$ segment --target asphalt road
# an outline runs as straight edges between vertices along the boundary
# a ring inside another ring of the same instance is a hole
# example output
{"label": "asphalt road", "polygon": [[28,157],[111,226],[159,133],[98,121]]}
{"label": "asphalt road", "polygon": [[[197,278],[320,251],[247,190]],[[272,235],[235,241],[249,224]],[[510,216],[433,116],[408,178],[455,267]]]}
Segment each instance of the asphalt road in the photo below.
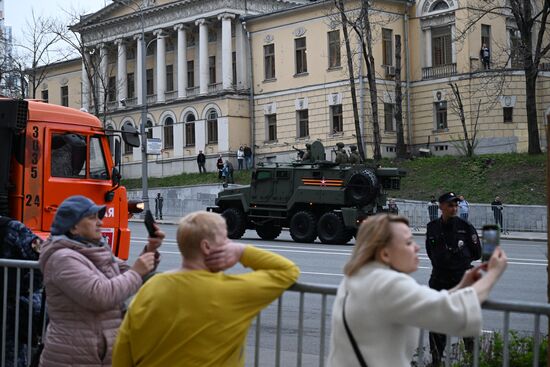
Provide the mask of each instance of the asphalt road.
{"label": "asphalt road", "polygon": [[[547,259],[545,242],[503,240],[501,244],[510,259],[507,270],[491,293],[491,299],[546,303],[546,273]],[[240,241],[273,251],[289,258],[298,264],[301,270],[300,282],[314,283],[337,286],[343,277],[342,270],[351,252],[352,246],[325,245],[318,242],[311,244],[295,244],[285,230],[276,241],[261,241],[254,231],[247,231]],[[282,307],[281,349],[283,353],[281,366],[298,365],[296,351],[299,349],[297,331],[299,308],[299,295],[293,292],[286,292],[283,298]],[[304,302],[304,323],[303,352],[301,366],[318,365],[318,357],[320,349],[321,305],[321,297],[317,295],[306,295]],[[277,301],[263,312],[261,319],[260,366],[275,365],[275,355],[277,307]],[[167,237],[161,249],[162,260],[158,270],[162,271],[178,268],[182,264],[175,238],[176,225],[160,225]],[[147,240],[145,228],[140,222],[132,222],[130,226],[132,233],[132,244],[129,261],[134,260]],[[414,236],[421,248],[419,270],[411,275],[421,284],[427,284],[431,268],[430,262],[425,253],[423,236]],[[529,315],[512,314],[510,318],[512,329],[523,331],[533,330],[534,317]],[[500,330],[503,326],[503,314],[484,310],[484,322],[483,326],[485,330]],[[324,352],[328,352],[328,336],[330,332],[330,316],[332,305],[332,297],[328,297],[326,316],[327,341]],[[252,365],[254,344],[254,326],[249,336],[247,365]],[[541,321],[543,332],[547,330],[547,321],[544,317]],[[238,267],[233,271],[247,271]]]}

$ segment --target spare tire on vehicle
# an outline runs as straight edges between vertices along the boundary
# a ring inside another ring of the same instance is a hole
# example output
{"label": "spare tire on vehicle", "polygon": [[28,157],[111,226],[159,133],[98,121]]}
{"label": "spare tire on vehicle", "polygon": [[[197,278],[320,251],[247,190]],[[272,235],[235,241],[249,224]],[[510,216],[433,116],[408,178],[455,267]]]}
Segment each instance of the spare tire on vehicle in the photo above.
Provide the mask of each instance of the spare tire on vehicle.
{"label": "spare tire on vehicle", "polygon": [[227,237],[231,239],[240,239],[246,230],[246,220],[245,215],[242,210],[235,208],[227,208],[222,212],[222,216],[225,218],[227,225]]}
{"label": "spare tire on vehicle", "polygon": [[365,205],[371,203],[376,197],[379,191],[379,181],[375,173],[372,169],[366,169],[355,173],[350,178],[346,186],[346,197],[348,202],[352,205]]}

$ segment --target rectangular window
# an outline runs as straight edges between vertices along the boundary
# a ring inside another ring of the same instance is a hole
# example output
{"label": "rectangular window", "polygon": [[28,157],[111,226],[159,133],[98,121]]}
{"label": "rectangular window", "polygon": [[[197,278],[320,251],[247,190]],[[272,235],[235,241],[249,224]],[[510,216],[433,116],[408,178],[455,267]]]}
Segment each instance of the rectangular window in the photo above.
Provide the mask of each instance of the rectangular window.
{"label": "rectangular window", "polygon": [[275,113],[270,115],[266,115],[267,135],[267,141],[273,141],[277,140],[277,121]]}
{"label": "rectangular window", "polygon": [[217,30],[212,28],[209,28],[208,31],[208,42],[216,42],[217,40]]}
{"label": "rectangular window", "polygon": [[134,46],[128,46],[126,52],[127,60],[131,60],[135,59],[136,55],[136,47]]}
{"label": "rectangular window", "polygon": [[191,32],[187,32],[187,47],[190,47],[195,46],[196,40],[195,34]]}
{"label": "rectangular window", "polygon": [[173,65],[166,65],[166,90],[169,91],[173,91],[174,89],[174,78]]}
{"label": "rectangular window", "polygon": [[236,52],[232,52],[232,84],[234,87],[237,83],[237,69],[236,56]]}
{"label": "rectangular window", "polygon": [[187,88],[192,88],[195,86],[194,79],[194,60],[189,60],[191,61],[187,61]]}
{"label": "rectangular window", "polygon": [[513,107],[504,107],[503,110],[503,122],[506,123],[512,123],[513,121]]}
{"label": "rectangular window", "polygon": [[309,136],[309,126],[308,109],[304,110],[297,111],[297,117],[298,137],[300,138]]}
{"label": "rectangular window", "polygon": [[208,144],[216,143],[219,141],[218,140],[217,119],[208,119],[207,122]]}
{"label": "rectangular window", "polygon": [[68,86],[64,86],[62,87],[61,88],[61,105],[64,106],[69,106],[69,97]]}
{"label": "rectangular window", "polygon": [[264,79],[267,80],[274,79],[275,77],[275,61],[274,44],[270,44],[268,45],[264,45]]}
{"label": "rectangular window", "polygon": [[394,122],[394,104],[390,103],[384,103],[384,113],[385,131],[390,132],[391,132],[395,131]]}
{"label": "rectangular window", "polygon": [[442,130],[447,129],[447,102],[445,101],[441,101],[439,102],[435,102],[434,105],[435,114],[436,122],[436,130]]}
{"label": "rectangular window", "polygon": [[126,143],[124,143],[124,155],[128,155],[133,154],[133,146],[130,145]]}
{"label": "rectangular window", "polygon": [[41,99],[46,103],[48,103],[49,99],[49,95],[48,90],[42,90],[41,93]]}
{"label": "rectangular window", "polygon": [[215,84],[216,82],[216,56],[210,56],[209,59],[209,84]]}
{"label": "rectangular window", "polygon": [[328,44],[329,68],[341,67],[341,58],[340,31],[338,30],[328,32]]}
{"label": "rectangular window", "polygon": [[134,98],[135,96],[135,90],[134,77],[134,73],[128,73],[127,76],[127,94],[128,98]]}
{"label": "rectangular window", "polygon": [[491,26],[489,25],[482,24],[481,27],[481,44],[483,47],[484,43],[488,49],[491,50]]}
{"label": "rectangular window", "polygon": [[382,31],[382,57],[383,55],[382,65],[389,66],[393,66],[393,32],[391,29],[387,29],[383,28]]}
{"label": "rectangular window", "polygon": [[509,33],[510,54],[511,68],[521,68],[522,66],[521,56],[520,49],[521,51],[520,43],[521,45],[519,35],[517,30],[511,29],[510,28]]}
{"label": "rectangular window", "polygon": [[303,37],[295,39],[295,58],[296,74],[307,73],[307,57],[306,38]]}
{"label": "rectangular window", "polygon": [[333,105],[335,106],[330,106],[331,120],[331,133],[334,134],[339,133],[343,131],[343,122],[342,105]]}
{"label": "rectangular window", "polygon": [[432,65],[435,66],[447,65],[452,64],[452,48],[451,27],[447,25],[446,27],[432,28]]}
{"label": "rectangular window", "polygon": [[195,125],[194,121],[192,122],[186,122],[185,127],[186,146],[194,146],[195,144]]}
{"label": "rectangular window", "polygon": [[110,102],[116,101],[116,97],[117,91],[116,93],[117,88],[116,87],[117,81],[115,76],[110,76],[108,80],[108,93],[107,97],[109,102]]}
{"label": "rectangular window", "polygon": [[153,95],[154,93],[154,76],[153,69],[147,69],[146,72],[146,91],[147,95]]}
{"label": "rectangular window", "polygon": [[166,41],[165,46],[166,44],[165,48],[166,52],[174,51],[175,49],[175,43],[173,38],[172,37],[168,37],[164,40]]}

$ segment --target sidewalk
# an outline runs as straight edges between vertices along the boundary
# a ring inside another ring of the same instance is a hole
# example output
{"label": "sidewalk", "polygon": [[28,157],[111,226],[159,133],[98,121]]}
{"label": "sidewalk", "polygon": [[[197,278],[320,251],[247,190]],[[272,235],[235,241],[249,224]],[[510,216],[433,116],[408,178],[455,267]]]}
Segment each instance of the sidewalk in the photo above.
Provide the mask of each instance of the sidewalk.
{"label": "sidewalk", "polygon": [[[512,240],[528,241],[547,242],[547,232],[530,232],[508,231],[510,232],[501,233],[501,239]],[[168,224],[177,225],[179,221],[180,217],[175,217],[165,216],[165,219],[161,220],[157,220],[158,223],[163,224]],[[425,235],[426,231],[426,227],[412,227],[411,230],[414,235]],[[133,218],[128,221],[133,222],[141,222],[144,220],[140,218]],[[481,234],[481,228],[477,228],[478,234],[482,235]],[[285,228],[284,230],[289,230]]]}

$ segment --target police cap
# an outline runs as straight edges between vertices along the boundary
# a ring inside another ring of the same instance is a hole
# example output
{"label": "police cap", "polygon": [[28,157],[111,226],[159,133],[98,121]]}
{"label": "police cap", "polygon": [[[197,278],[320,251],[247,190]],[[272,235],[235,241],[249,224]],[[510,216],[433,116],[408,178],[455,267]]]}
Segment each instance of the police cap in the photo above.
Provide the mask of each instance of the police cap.
{"label": "police cap", "polygon": [[443,194],[439,197],[438,202],[440,203],[453,202],[451,201],[457,202],[461,200],[452,192],[448,192],[448,193]]}

